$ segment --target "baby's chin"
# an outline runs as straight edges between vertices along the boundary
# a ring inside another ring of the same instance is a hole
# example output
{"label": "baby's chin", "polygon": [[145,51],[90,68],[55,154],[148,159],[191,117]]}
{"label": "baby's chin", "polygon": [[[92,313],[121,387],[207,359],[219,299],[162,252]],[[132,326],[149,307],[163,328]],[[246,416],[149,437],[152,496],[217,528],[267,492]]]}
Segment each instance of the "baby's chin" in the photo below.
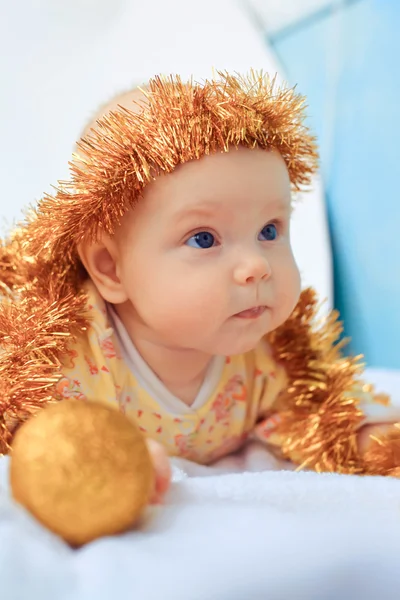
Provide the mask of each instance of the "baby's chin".
{"label": "baby's chin", "polygon": [[255,349],[268,332],[260,332],[258,335],[249,337],[249,336],[238,338],[229,342],[224,343],[220,343],[216,345],[212,354],[216,355],[225,356],[233,356],[247,353]]}
{"label": "baby's chin", "polygon": [[230,335],[225,338],[219,339],[216,343],[214,349],[211,353],[215,355],[230,356],[242,354],[249,352],[255,349],[264,338],[284,323],[290,315],[286,315],[282,311],[269,312],[257,328],[252,329],[250,325],[249,330],[241,332],[239,330],[235,336]]}

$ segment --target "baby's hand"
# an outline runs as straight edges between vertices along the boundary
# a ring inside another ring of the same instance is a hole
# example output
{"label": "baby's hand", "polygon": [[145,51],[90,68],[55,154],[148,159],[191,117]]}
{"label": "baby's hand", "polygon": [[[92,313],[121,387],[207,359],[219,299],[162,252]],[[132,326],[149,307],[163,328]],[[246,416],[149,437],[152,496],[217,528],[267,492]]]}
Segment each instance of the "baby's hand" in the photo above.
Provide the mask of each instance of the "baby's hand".
{"label": "baby's hand", "polygon": [[368,473],[374,475],[382,475],[400,478],[400,424],[385,424],[363,426],[358,435],[358,445]]}
{"label": "baby's hand", "polygon": [[163,446],[151,439],[146,439],[147,446],[155,469],[155,488],[150,501],[151,504],[158,504],[162,503],[164,497],[170,486],[172,474],[169,458]]}
{"label": "baby's hand", "polygon": [[393,424],[380,423],[382,424],[367,425],[363,426],[360,430],[358,434],[358,447],[361,454],[364,455],[370,448],[375,438],[383,436],[393,429]]}

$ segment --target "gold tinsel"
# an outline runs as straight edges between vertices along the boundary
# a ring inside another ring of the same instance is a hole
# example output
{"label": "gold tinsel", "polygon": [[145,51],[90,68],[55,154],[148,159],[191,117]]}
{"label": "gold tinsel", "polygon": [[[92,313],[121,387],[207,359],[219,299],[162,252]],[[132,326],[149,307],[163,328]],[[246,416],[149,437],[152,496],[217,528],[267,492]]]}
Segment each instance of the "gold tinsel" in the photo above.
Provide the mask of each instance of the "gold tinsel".
{"label": "gold tinsel", "polygon": [[0,394],[0,453],[8,452],[14,426],[20,422],[25,420],[38,409],[52,401],[53,397],[53,387],[59,379],[60,357],[65,354],[73,335],[84,330],[87,324],[83,316],[85,298],[69,294],[60,298],[50,289],[46,297],[39,297],[32,293],[27,292],[18,300],[9,297],[0,304],[0,345],[1,349],[0,370],[1,389]]}
{"label": "gold tinsel", "polygon": [[348,473],[361,473],[366,471],[364,463],[358,451],[356,430],[364,417],[358,405],[356,392],[362,390],[363,383],[358,380],[363,368],[359,357],[343,357],[342,352],[345,341],[338,342],[343,329],[334,310],[321,324],[316,323],[317,304],[315,292],[310,288],[302,293],[299,303],[290,318],[280,328],[268,335],[276,358],[284,365],[289,381],[288,387],[279,399],[280,421],[276,431],[283,439],[282,453],[298,464],[300,468],[307,467],[320,471]]}
{"label": "gold tinsel", "polygon": [[365,384],[360,377],[364,368],[359,357],[345,357],[342,352],[347,340],[340,340],[342,326],[335,311],[321,321],[317,320],[318,306],[315,292],[310,288],[302,292],[299,302],[291,316],[283,325],[268,336],[276,359],[284,365],[288,378],[288,386],[280,397],[278,407],[280,420],[275,431],[284,440],[281,449],[284,456],[297,464],[299,468],[311,468],[320,472],[335,472],[351,474],[385,475],[400,477],[400,424],[394,425],[386,435],[374,437],[366,453],[361,454],[358,446],[357,431],[362,423],[364,416],[359,406],[359,399],[365,392],[371,394],[375,402],[388,404],[388,397],[381,394],[374,394],[373,386]]}

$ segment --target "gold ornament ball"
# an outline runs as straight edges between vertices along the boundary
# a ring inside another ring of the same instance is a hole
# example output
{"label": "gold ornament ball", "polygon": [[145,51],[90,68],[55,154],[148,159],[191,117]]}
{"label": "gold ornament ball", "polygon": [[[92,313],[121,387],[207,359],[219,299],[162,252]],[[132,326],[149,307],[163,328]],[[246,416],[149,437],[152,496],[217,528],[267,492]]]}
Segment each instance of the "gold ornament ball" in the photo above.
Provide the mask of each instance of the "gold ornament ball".
{"label": "gold ornament ball", "polygon": [[16,434],[12,446],[10,470],[10,482],[14,499],[28,510],[44,525],[73,546],[80,546],[102,536],[117,534],[127,530],[135,524],[149,501],[154,486],[154,470],[144,438],[134,423],[118,411],[102,404],[73,400],[67,400],[48,406],[22,425]]}

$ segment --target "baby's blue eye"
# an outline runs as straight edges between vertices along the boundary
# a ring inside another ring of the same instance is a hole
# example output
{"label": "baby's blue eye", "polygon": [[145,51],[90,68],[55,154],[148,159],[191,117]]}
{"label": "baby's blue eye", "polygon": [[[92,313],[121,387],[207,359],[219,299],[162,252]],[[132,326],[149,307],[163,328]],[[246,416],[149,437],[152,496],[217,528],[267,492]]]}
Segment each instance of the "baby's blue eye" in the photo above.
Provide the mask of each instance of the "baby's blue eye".
{"label": "baby's blue eye", "polygon": [[263,241],[274,241],[278,237],[278,233],[276,225],[272,223],[269,223],[262,229],[259,235],[259,239]]}
{"label": "baby's blue eye", "polygon": [[202,231],[194,235],[187,240],[186,244],[191,247],[205,249],[211,248],[215,243],[215,238],[211,233],[206,231]]}

